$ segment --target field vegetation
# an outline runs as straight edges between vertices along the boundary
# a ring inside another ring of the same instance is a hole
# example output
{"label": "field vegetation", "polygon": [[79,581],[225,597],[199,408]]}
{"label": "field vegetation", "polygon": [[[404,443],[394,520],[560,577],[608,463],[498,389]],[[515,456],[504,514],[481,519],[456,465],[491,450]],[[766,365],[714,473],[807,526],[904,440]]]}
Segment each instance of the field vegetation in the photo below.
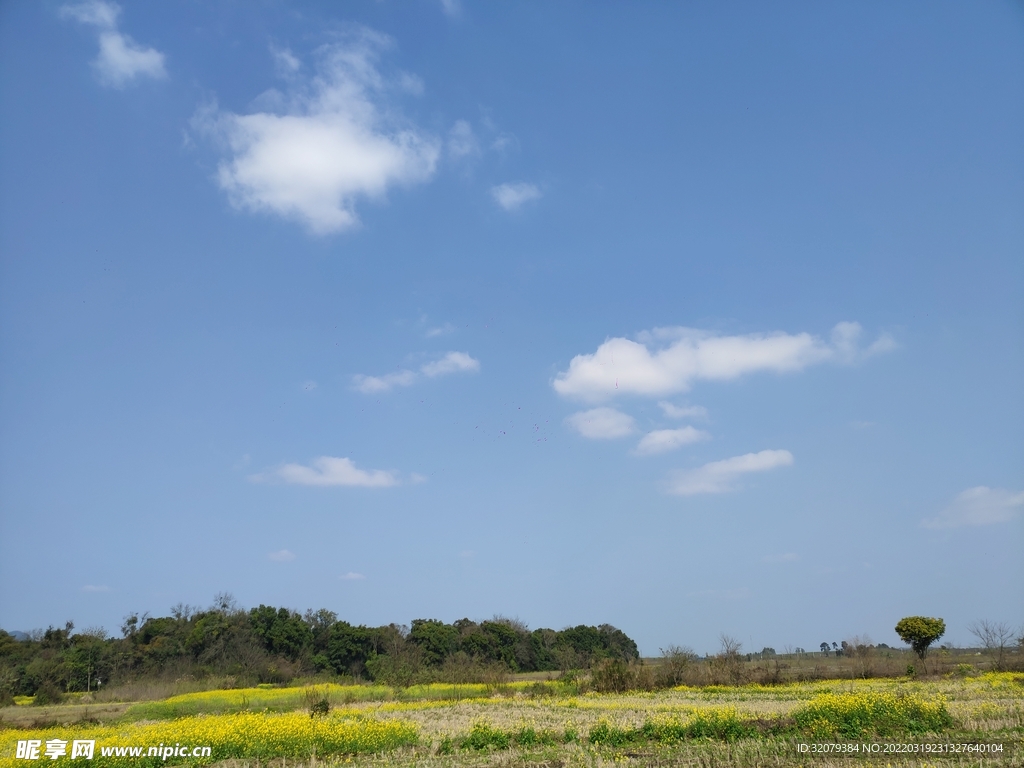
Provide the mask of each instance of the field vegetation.
{"label": "field vegetation", "polygon": [[[26,642],[0,634],[0,680],[6,699],[0,707],[0,768],[28,765],[16,756],[18,743],[95,741],[95,768],[222,765],[226,768],[315,768],[319,763],[376,766],[469,766],[742,765],[1024,765],[1024,675],[1020,647],[1001,625],[977,624],[980,649],[931,648],[941,628],[925,616],[903,624],[918,646],[897,650],[858,637],[809,652],[799,649],[745,653],[737,641],[723,635],[718,653],[701,657],[686,648],[668,647],[657,659],[640,659],[634,641],[610,625],[532,631],[514,620],[443,622],[417,619],[410,627],[354,627],[323,611],[299,613],[264,606],[244,613],[224,600],[205,612],[178,608],[170,618],[128,617],[121,638],[51,628]],[[797,745],[810,744],[999,744],[999,753],[860,754],[857,758],[800,752]],[[209,754],[129,755],[125,747],[209,746]]]}

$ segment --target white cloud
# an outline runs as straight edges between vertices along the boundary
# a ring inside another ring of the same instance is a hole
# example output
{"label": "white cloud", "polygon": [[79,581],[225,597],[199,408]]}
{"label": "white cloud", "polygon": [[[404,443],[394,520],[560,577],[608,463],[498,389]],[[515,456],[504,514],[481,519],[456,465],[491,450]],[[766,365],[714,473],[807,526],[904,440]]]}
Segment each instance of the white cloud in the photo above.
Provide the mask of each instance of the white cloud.
{"label": "white cloud", "polygon": [[451,351],[439,359],[422,365],[418,372],[406,369],[379,377],[357,375],[353,377],[353,387],[358,391],[368,394],[388,391],[397,386],[412,386],[421,375],[431,378],[462,372],[479,372],[481,363],[466,353]]}
{"label": "white cloud", "polygon": [[524,182],[508,183],[492,187],[491,192],[496,202],[507,211],[512,211],[517,209],[527,202],[540,198],[543,194],[537,185]]}
{"label": "white cloud", "polygon": [[165,55],[151,47],[140,46],[129,36],[119,31],[117,22],[121,9],[118,4],[101,0],[92,0],[79,4],[61,6],[60,17],[73,19],[98,28],[100,52],[92,64],[102,84],[120,89],[138,77],[166,78],[167,74],[164,65]]}
{"label": "white cloud", "polygon": [[480,368],[480,362],[465,353],[457,352],[449,352],[439,360],[423,365],[420,370],[426,377],[435,377],[458,372],[478,372]]}
{"label": "white cloud", "polygon": [[81,592],[94,593],[103,593],[110,592],[110,587],[103,585],[94,585],[88,584],[81,587]]}
{"label": "white cloud", "polygon": [[586,438],[593,439],[612,439],[624,437],[635,431],[634,420],[631,416],[611,408],[601,407],[573,414],[566,418],[566,423]]}
{"label": "white cloud", "polygon": [[453,158],[458,159],[479,156],[481,152],[480,145],[470,123],[465,120],[457,120],[450,131],[447,144],[448,154]]}
{"label": "white cloud", "polygon": [[288,94],[263,101],[268,110],[278,100],[278,108],[244,115],[219,110],[216,106],[200,110],[193,119],[193,127],[220,140],[228,156],[219,164],[217,179],[235,207],[255,211],[265,211],[303,222],[313,233],[324,234],[344,230],[359,223],[354,205],[360,198],[382,199],[390,186],[425,182],[433,175],[440,150],[439,142],[402,117],[390,98],[394,91],[415,91],[423,89],[418,79],[407,75],[388,79],[377,68],[380,51],[390,46],[390,38],[361,27],[346,42],[322,46],[317,52],[316,75],[306,80],[297,77],[291,52],[275,54],[280,69],[290,70]]}
{"label": "white cloud", "polygon": [[861,332],[859,324],[843,322],[833,329],[831,345],[808,333],[790,334],[781,332],[728,336],[721,336],[708,331],[686,328],[661,328],[641,334],[636,341],[618,337],[609,339],[599,346],[595,353],[578,355],[571,360],[569,369],[556,375],[553,386],[559,394],[587,401],[602,401],[621,394],[634,394],[655,397],[687,391],[695,380],[727,380],[758,371],[788,372],[801,370],[810,365],[827,361],[854,362],[867,356],[893,348],[894,342],[884,335],[864,351],[855,346]]}
{"label": "white cloud", "polygon": [[699,430],[691,426],[687,426],[679,429],[665,429],[651,431],[642,438],[635,449],[636,453],[642,455],[651,455],[674,450],[682,446],[710,438],[710,434],[705,431]]}
{"label": "white cloud", "polygon": [[379,377],[367,376],[359,374],[353,377],[353,385],[356,390],[368,394],[387,391],[398,386],[411,386],[416,380],[418,374],[409,370],[403,370]]}
{"label": "white cloud", "polygon": [[969,526],[981,526],[1008,522],[1018,515],[1024,508],[1024,492],[1015,492],[1004,489],[978,486],[962,491],[937,517],[921,521],[923,527],[935,529]]}
{"label": "white cloud", "polygon": [[345,580],[363,580],[366,578],[363,574],[355,572],[349,572],[342,575],[338,579]]}
{"label": "white cloud", "polygon": [[440,0],[443,12],[450,17],[457,17],[461,12],[461,4],[460,0]]}
{"label": "white cloud", "polygon": [[852,363],[878,354],[895,350],[899,346],[889,334],[883,333],[867,348],[861,349],[859,343],[863,328],[857,322],[840,322],[833,329],[831,333],[832,347],[836,356],[841,362]]}
{"label": "white cloud", "polygon": [[350,459],[322,456],[313,461],[311,466],[296,464],[286,464],[270,472],[251,476],[250,479],[256,482],[272,479],[277,479],[289,484],[326,487],[337,486],[378,488],[396,485],[400,482],[394,471],[358,469]]}
{"label": "white cloud", "polygon": [[744,474],[765,471],[793,464],[793,455],[787,450],[764,450],[706,464],[696,469],[676,472],[670,483],[669,492],[676,495],[689,495],[727,492],[735,489],[735,481]]}
{"label": "white cloud", "polygon": [[295,554],[286,549],[284,549],[274,552],[268,553],[268,559],[275,562],[289,562],[295,560]]}
{"label": "white cloud", "polygon": [[426,338],[432,338],[449,334],[455,331],[455,327],[450,323],[447,322],[440,326],[429,328],[425,333]]}
{"label": "white cloud", "polygon": [[275,62],[279,74],[284,77],[287,77],[294,74],[300,70],[302,66],[301,61],[287,48],[281,49],[271,46],[270,50]]}
{"label": "white cloud", "polygon": [[691,418],[708,419],[708,410],[701,406],[678,406],[666,401],[660,401],[658,404],[662,409],[666,417],[678,419]]}

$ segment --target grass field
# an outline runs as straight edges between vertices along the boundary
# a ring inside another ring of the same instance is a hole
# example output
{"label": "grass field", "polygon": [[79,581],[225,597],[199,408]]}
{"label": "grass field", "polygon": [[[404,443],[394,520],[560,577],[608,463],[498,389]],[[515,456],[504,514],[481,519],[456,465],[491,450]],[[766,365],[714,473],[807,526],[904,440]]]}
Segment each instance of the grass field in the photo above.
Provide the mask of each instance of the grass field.
{"label": "grass field", "polygon": [[[14,756],[18,740],[96,740],[96,755],[89,765],[99,768],[153,768],[158,765],[303,766],[337,763],[371,766],[532,766],[691,765],[695,766],[900,765],[1024,765],[1024,674],[989,673],[922,680],[898,679],[840,680],[775,685],[683,687],[665,691],[616,694],[574,694],[569,686],[554,682],[522,681],[499,686],[434,684],[397,690],[382,686],[267,687],[190,693],[158,701],[116,705],[109,718],[82,717],[84,703],[45,708],[50,727],[32,727],[25,715],[43,716],[42,708],[22,706],[0,710],[0,768],[16,768],[30,763]],[[799,753],[798,743],[888,744],[967,743],[1002,744],[1003,751],[993,754],[877,754],[853,757]],[[174,745],[210,746],[208,757],[101,756],[101,747]],[[327,714],[313,718],[308,709],[326,698],[331,708]],[[86,763],[64,756],[45,763]]]}

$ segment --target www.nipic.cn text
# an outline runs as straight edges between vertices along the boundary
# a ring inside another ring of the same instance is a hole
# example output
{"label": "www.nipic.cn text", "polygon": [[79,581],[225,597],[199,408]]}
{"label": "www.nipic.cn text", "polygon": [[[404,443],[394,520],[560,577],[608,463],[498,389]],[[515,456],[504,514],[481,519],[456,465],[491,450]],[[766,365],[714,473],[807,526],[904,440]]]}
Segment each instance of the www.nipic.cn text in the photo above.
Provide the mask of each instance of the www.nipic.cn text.
{"label": "www.nipic.cn text", "polygon": [[[59,739],[45,740],[18,740],[15,757],[19,759],[32,760],[47,759],[54,760],[66,756],[73,760],[80,759],[92,760],[96,752],[96,740],[74,740],[70,742]],[[98,751],[102,757],[155,757],[165,760],[171,757],[210,757],[213,749],[209,746],[184,747],[179,743],[172,746],[161,744],[157,746],[101,746]]]}

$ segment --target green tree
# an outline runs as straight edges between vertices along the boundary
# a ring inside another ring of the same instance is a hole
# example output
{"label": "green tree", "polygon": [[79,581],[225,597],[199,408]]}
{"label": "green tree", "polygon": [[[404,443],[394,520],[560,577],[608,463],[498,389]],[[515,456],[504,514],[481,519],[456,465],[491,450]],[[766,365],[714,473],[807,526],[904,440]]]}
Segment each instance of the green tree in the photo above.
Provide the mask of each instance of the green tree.
{"label": "green tree", "polygon": [[414,619],[411,624],[411,628],[408,637],[409,642],[416,644],[422,651],[424,663],[430,666],[439,666],[456,651],[459,639],[459,630],[455,627],[434,619]]}
{"label": "green tree", "polygon": [[912,616],[901,619],[895,627],[895,631],[904,642],[911,646],[920,659],[924,660],[928,652],[929,646],[941,637],[945,631],[944,619],[919,616]]}

